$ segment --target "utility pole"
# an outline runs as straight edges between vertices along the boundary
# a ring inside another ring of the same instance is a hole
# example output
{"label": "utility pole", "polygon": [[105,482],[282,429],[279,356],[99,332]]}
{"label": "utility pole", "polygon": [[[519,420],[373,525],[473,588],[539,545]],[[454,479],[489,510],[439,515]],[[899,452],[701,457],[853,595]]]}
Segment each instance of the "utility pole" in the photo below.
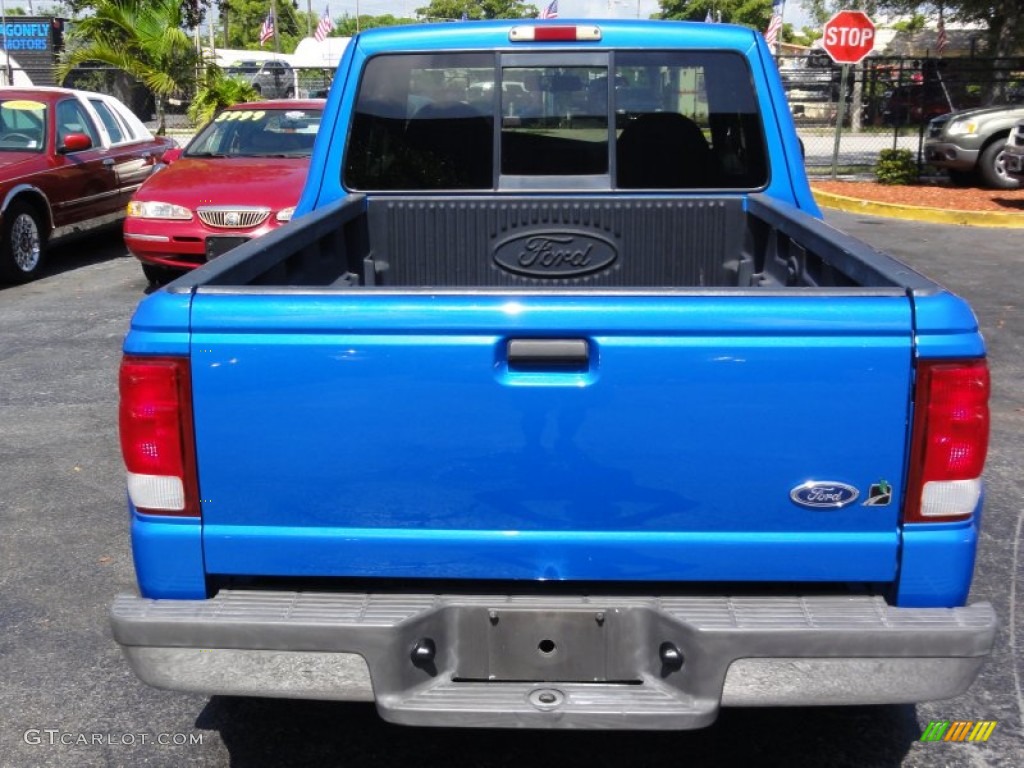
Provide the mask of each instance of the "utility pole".
{"label": "utility pole", "polygon": [[2,37],[5,62],[4,70],[5,72],[7,85],[13,85],[13,75],[6,33],[6,11],[5,0],[0,0],[0,23],[3,27],[3,32]]}
{"label": "utility pole", "polygon": [[278,56],[280,53],[280,44],[279,29],[280,25],[277,10],[277,0],[272,0],[273,35],[274,39],[275,52]]}

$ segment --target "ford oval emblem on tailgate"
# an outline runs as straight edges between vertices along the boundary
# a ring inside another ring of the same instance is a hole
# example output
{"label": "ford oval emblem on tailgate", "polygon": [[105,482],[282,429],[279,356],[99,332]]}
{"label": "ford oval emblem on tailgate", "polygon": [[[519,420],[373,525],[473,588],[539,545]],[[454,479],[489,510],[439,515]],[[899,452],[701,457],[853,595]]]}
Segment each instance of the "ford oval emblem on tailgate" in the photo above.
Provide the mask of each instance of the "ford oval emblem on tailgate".
{"label": "ford oval emblem on tailgate", "polygon": [[854,502],[859,496],[859,490],[852,486],[838,482],[812,481],[792,489],[789,496],[793,502],[803,507],[815,509],[832,509],[844,507]]}
{"label": "ford oval emblem on tailgate", "polygon": [[569,278],[582,276],[606,269],[616,261],[618,255],[613,242],[591,234],[563,232],[532,233],[507,239],[496,246],[493,258],[498,267],[509,272],[537,278]]}

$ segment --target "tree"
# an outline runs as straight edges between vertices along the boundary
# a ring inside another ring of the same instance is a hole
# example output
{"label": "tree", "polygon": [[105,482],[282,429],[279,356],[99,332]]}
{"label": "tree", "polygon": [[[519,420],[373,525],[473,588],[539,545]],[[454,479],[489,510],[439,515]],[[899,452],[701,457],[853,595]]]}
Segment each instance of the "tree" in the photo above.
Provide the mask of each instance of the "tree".
{"label": "tree", "polygon": [[772,0],[660,0],[661,13],[657,16],[662,19],[704,21],[710,11],[713,18],[717,19],[720,12],[722,22],[741,24],[757,29],[763,32],[767,27],[772,15]]}
{"label": "tree", "polygon": [[923,30],[927,25],[927,17],[922,14],[914,13],[910,19],[894,22],[891,26],[895,31],[914,33]]}
{"label": "tree", "polygon": [[345,16],[336,23],[332,36],[351,37],[359,31],[379,27],[403,25],[420,23],[417,19],[410,18],[396,17],[390,14],[384,14],[378,16],[362,15],[358,17],[358,24],[356,18]]}
{"label": "tree", "polygon": [[[992,56],[1003,58],[1015,55],[1024,43],[1024,12],[1018,0],[955,0],[951,2],[940,2],[930,7],[930,12],[926,14],[933,22],[937,21],[940,6],[946,23],[980,24],[987,30],[986,37],[988,49]],[[899,11],[912,12],[920,7],[907,0],[898,0],[889,7]]]}
{"label": "tree", "polygon": [[418,15],[432,21],[459,20],[465,17],[472,20],[487,19],[515,19],[536,17],[539,12],[535,5],[516,0],[432,0],[428,6],[415,9]]}
{"label": "tree", "polygon": [[[214,0],[180,0],[183,26],[187,28],[193,28],[199,25],[204,19]],[[95,8],[103,3],[95,0],[66,0],[59,4],[67,6],[74,17],[78,18],[82,16],[88,11]],[[8,7],[7,14],[12,16],[12,10]]]}
{"label": "tree", "polygon": [[78,65],[93,62],[102,63],[121,70],[139,80],[154,93],[159,135],[166,131],[164,101],[169,95],[187,90],[194,83],[197,54],[191,39],[183,28],[182,4],[177,0],[103,0],[92,4],[93,13],[77,21],[69,34],[67,49],[57,68],[57,77],[60,82]]}
{"label": "tree", "polygon": [[[262,25],[269,12],[271,3],[267,0],[218,0],[220,13],[221,33],[225,48],[248,49],[255,50],[260,48],[259,33]],[[300,20],[291,0],[276,0],[277,12],[276,40],[270,40],[263,48],[289,53],[294,51],[300,40],[306,36],[307,26],[305,13]]]}
{"label": "tree", "polygon": [[783,25],[783,41],[788,42],[807,47],[811,47],[815,41],[819,39],[823,36],[823,32],[820,27],[816,28],[804,26],[799,33],[794,31],[793,26],[787,23]]}
{"label": "tree", "polygon": [[[880,9],[896,8],[894,4],[888,1],[878,2],[878,0],[803,0],[803,7],[821,26],[839,10],[857,10],[864,11],[870,17],[875,19]],[[921,6],[918,2],[910,5],[908,0],[908,12],[912,12]]]}

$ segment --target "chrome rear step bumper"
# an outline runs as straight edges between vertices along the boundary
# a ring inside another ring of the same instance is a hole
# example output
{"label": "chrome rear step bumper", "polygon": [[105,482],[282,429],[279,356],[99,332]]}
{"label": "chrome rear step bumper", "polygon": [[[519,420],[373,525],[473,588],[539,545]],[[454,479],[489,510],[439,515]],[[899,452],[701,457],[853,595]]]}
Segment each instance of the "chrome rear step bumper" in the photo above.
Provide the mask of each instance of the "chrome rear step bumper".
{"label": "chrome rear step bumper", "polygon": [[720,706],[898,703],[948,698],[967,690],[992,647],[997,621],[988,603],[953,609],[896,608],[877,597],[574,597],[358,594],[225,591],[206,601],[151,600],[125,595],[116,598],[111,617],[114,634],[140,678],[156,687],[216,694],[375,701],[383,719],[411,725],[499,727],[661,729],[697,728],[713,723]]}

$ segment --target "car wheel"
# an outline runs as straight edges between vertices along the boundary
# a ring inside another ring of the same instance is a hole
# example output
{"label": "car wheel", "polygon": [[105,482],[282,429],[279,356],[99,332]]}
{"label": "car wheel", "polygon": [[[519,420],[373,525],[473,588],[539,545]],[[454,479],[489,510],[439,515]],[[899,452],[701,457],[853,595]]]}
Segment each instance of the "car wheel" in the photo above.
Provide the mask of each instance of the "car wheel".
{"label": "car wheel", "polygon": [[34,279],[41,271],[46,256],[46,232],[42,225],[40,216],[34,207],[25,202],[15,201],[4,211],[0,231],[0,277],[8,282],[23,283]]}
{"label": "car wheel", "polygon": [[1005,139],[998,139],[985,148],[979,159],[979,173],[983,182],[987,187],[997,189],[1016,189],[1020,186],[1020,182],[1008,174],[1003,163],[1003,150],[1005,143]]}
{"label": "car wheel", "polygon": [[180,276],[184,272],[170,268],[153,264],[144,263],[141,265],[145,276],[150,284],[159,287],[168,283]]}
{"label": "car wheel", "polygon": [[953,186],[958,187],[969,187],[977,184],[977,175],[971,171],[967,171],[948,169],[948,176]]}

